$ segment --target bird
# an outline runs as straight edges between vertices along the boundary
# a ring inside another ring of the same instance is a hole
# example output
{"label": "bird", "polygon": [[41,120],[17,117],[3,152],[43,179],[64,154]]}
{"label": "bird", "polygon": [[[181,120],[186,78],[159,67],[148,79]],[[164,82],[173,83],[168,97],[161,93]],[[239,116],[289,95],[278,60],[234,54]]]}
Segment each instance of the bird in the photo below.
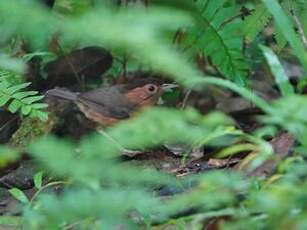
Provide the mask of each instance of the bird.
{"label": "bird", "polygon": [[167,88],[169,84],[164,84],[160,79],[146,78],[144,79],[138,79],[124,84],[120,84],[106,87],[99,88],[85,92],[74,92],[61,88],[55,88],[47,91],[45,96],[51,97],[49,96],[74,102],[78,107],[80,111],[84,114],[86,118],[99,124],[100,126],[105,127],[111,126],[121,121],[129,118],[142,108],[156,104],[163,92],[163,88]]}

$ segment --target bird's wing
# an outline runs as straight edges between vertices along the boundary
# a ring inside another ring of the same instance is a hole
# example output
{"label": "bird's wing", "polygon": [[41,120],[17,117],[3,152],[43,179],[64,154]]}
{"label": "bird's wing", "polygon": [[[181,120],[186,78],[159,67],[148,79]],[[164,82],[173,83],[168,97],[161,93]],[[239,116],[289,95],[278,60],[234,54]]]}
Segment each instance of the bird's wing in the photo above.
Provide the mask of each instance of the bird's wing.
{"label": "bird's wing", "polygon": [[111,117],[119,119],[125,119],[130,117],[131,108],[133,108],[127,102],[123,101],[122,96],[119,92],[115,91],[114,92],[109,89],[103,88],[104,89],[99,89],[80,94],[78,97],[78,101],[85,105],[87,107],[94,110],[94,111],[99,113],[108,117]]}

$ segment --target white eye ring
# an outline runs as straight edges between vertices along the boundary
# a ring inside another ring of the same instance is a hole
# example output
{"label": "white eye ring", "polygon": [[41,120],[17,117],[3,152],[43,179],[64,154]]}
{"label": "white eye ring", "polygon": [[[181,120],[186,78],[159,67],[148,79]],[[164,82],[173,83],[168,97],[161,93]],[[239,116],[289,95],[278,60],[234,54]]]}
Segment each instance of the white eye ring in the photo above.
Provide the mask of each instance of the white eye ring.
{"label": "white eye ring", "polygon": [[159,88],[155,85],[153,84],[148,84],[147,86],[146,84],[146,89],[148,93],[153,94],[157,93],[158,89]]}

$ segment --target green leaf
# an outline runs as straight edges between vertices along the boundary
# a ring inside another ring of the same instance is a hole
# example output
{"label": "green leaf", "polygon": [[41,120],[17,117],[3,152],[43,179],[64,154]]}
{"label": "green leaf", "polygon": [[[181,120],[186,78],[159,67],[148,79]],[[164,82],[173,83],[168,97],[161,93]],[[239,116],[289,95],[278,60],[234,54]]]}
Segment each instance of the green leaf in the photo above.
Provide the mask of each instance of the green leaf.
{"label": "green leaf", "polygon": [[0,146],[0,168],[2,168],[8,164],[8,163],[13,162],[18,159],[20,155],[19,154],[17,150],[11,147],[5,146]]}
{"label": "green leaf", "polygon": [[267,8],[273,16],[275,20],[275,22],[282,33],[283,35],[289,43],[291,47],[292,47],[295,54],[302,64],[304,67],[306,71],[307,69],[307,53],[305,48],[303,44],[299,38],[298,37],[294,30],[294,27],[291,21],[287,15],[276,0],[262,0],[266,6]]}
{"label": "green leaf", "polygon": [[198,12],[198,10],[194,3],[192,1],[180,0],[150,0],[150,3],[155,5],[162,6],[166,6],[182,10],[189,11],[193,14],[197,14]]}
{"label": "green leaf", "polygon": [[10,96],[3,94],[2,96],[1,94],[0,101],[0,106],[4,106],[10,99]]}
{"label": "green leaf", "polygon": [[3,215],[1,216],[0,217],[0,227],[1,225],[4,226],[16,226],[17,230],[22,220],[22,217],[16,216]]}
{"label": "green leaf", "polygon": [[31,112],[32,108],[30,105],[25,105],[21,107],[21,111],[23,115],[27,115]]}
{"label": "green leaf", "polygon": [[287,41],[279,28],[276,24],[276,21],[274,24],[274,38],[276,39],[277,45],[279,49],[280,50],[284,48],[287,44]]}
{"label": "green leaf", "polygon": [[28,83],[19,84],[15,86],[12,86],[7,89],[6,90],[7,93],[12,94],[16,92],[29,86],[31,83],[28,82]]}
{"label": "green leaf", "polygon": [[41,113],[38,111],[45,108],[49,106],[44,103],[34,103],[40,100],[45,96],[38,95],[38,91],[25,91],[23,92],[18,90],[23,89],[32,83],[26,83],[14,85],[10,80],[16,77],[14,73],[4,70],[0,70],[0,106],[4,106],[10,102],[8,106],[8,110],[13,113],[19,112],[23,115],[27,115],[31,114],[32,117],[38,118],[42,120],[47,120],[47,113]]}
{"label": "green leaf", "polygon": [[265,115],[261,118],[264,123],[269,124],[277,125],[284,128],[284,129],[289,131],[291,134],[295,135],[297,140],[307,149],[307,115],[306,117],[307,111],[307,96],[303,95],[291,94],[293,95],[285,96],[273,102],[271,105],[273,111]]}
{"label": "green leaf", "polygon": [[276,56],[272,50],[267,47],[260,45],[261,50],[262,50],[265,57],[269,65],[273,75],[275,77],[275,81],[279,88],[283,96],[286,96],[294,93],[294,90],[291,84],[290,83],[288,78],[283,68],[283,67],[279,61],[277,56]]}
{"label": "green leaf", "polygon": [[26,65],[23,61],[17,58],[12,58],[12,57],[8,55],[3,55],[1,52],[0,59],[0,67],[7,70],[11,70],[18,73],[23,74],[25,71],[27,66]]}
{"label": "green leaf", "polygon": [[34,184],[37,189],[40,189],[42,186],[43,173],[42,171],[37,173],[34,175]]}
{"label": "green leaf", "polygon": [[18,99],[17,101],[16,99],[12,101],[9,106],[8,109],[10,112],[15,113],[22,105],[22,104]]}
{"label": "green leaf", "polygon": [[71,15],[76,15],[81,14],[85,12],[91,8],[92,4],[92,0],[57,0],[55,3],[54,7],[54,11],[55,11],[64,15],[73,14]]}
{"label": "green leaf", "polygon": [[35,104],[31,104],[31,108],[36,109],[43,109],[48,107],[48,104],[44,103],[33,103]]}
{"label": "green leaf", "polygon": [[32,110],[30,113],[30,117],[37,118],[38,118],[43,121],[47,121],[48,119],[48,113],[43,111],[37,110]]}
{"label": "green leaf", "polygon": [[243,30],[243,34],[247,39],[249,42],[253,41],[259,32],[261,32],[268,23],[271,17],[270,13],[269,13],[264,4],[259,4],[255,7],[254,11],[255,10],[251,15],[247,17],[244,23]]}
{"label": "green leaf", "polygon": [[21,190],[17,188],[13,188],[9,190],[8,190],[12,196],[18,200],[22,203],[26,204],[29,203],[29,200],[22,190]]}
{"label": "green leaf", "polygon": [[214,65],[229,79],[240,85],[244,85],[247,74],[247,67],[248,67],[242,52],[242,39],[239,35],[239,31],[242,26],[242,22],[238,20],[235,20],[230,23],[226,23],[224,22],[238,13],[239,9],[236,7],[224,7],[225,0],[211,1],[207,0],[205,1],[197,1],[197,6],[201,9],[196,20],[198,27],[193,28],[190,32],[192,36],[187,46],[195,46],[195,49],[202,49],[205,55],[210,57]]}
{"label": "green leaf", "polygon": [[20,100],[24,98],[29,96],[33,96],[38,94],[38,91],[26,91],[24,92],[18,92],[14,94],[13,95],[12,97],[16,99],[19,99]]}
{"label": "green leaf", "polygon": [[44,98],[44,96],[42,95],[38,95],[40,96],[33,96],[27,97],[22,99],[21,101],[26,104],[32,104],[32,103],[40,100]]}

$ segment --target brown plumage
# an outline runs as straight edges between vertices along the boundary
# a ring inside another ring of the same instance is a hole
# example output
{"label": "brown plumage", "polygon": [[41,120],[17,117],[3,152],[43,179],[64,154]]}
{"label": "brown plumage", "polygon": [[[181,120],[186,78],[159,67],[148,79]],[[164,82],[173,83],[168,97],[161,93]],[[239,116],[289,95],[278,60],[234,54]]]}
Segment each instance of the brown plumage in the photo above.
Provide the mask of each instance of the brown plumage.
{"label": "brown plumage", "polygon": [[46,92],[46,96],[51,96],[71,101],[73,101],[85,115],[89,119],[98,123],[103,126],[109,126],[121,120],[129,118],[133,114],[142,107],[156,104],[162,92],[162,86],[161,81],[154,79],[142,79],[129,83],[100,88],[82,93],[69,91],[64,89],[58,88],[53,89]]}

